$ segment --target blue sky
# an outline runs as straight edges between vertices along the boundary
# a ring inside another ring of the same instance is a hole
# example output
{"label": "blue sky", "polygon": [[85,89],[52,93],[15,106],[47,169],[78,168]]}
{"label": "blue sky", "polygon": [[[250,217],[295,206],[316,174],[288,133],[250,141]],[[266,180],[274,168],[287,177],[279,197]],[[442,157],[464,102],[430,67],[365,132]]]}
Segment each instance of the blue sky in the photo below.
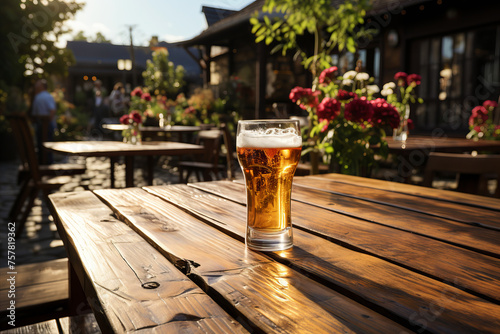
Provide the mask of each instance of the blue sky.
{"label": "blue sky", "polygon": [[128,26],[132,25],[134,44],[146,46],[152,35],[157,35],[161,41],[174,42],[189,39],[197,35],[207,27],[205,18],[201,11],[202,5],[235,10],[239,10],[250,4],[254,0],[82,0],[87,3],[84,8],[76,14],[75,20],[68,21],[68,25],[73,29],[74,33],[83,30],[87,36],[93,36],[99,31],[114,44],[129,44]]}

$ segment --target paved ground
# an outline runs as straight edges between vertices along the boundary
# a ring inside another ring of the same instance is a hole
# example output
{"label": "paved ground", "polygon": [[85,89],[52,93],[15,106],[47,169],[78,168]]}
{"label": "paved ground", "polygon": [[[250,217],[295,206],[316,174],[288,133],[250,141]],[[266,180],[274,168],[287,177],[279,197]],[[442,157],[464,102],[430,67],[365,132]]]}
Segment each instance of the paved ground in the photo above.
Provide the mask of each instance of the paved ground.
{"label": "paved ground", "polygon": [[[35,201],[35,206],[29,216],[22,236],[16,240],[16,265],[45,261],[65,257],[66,253],[46,204],[40,198]],[[19,190],[17,183],[16,185],[18,161],[0,162],[0,218],[2,222],[0,233],[0,267],[7,267],[7,217],[11,206]],[[105,158],[91,158],[73,157],[65,160],[72,162],[85,163],[87,167],[86,174],[73,177],[74,181],[65,185],[59,190],[64,192],[85,190],[82,184],[90,190],[106,188],[110,188],[109,173],[109,161]],[[155,167],[153,185],[159,185],[175,184],[179,182],[178,174],[171,158],[161,157]],[[125,187],[125,167],[123,163],[118,163],[115,169],[116,187]],[[134,180],[136,186],[145,186],[146,182],[141,168],[136,168]],[[146,161],[138,158],[135,166],[139,166]],[[55,157],[64,161],[65,157]]]}

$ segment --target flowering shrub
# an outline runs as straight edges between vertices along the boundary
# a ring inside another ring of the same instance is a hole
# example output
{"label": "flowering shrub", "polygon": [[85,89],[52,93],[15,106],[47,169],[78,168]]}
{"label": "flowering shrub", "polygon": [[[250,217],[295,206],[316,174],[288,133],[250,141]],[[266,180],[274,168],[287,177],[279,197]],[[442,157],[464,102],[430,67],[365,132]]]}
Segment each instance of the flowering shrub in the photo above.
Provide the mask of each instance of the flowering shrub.
{"label": "flowering shrub", "polygon": [[336,77],[337,67],[333,66],[323,71],[319,76],[315,89],[296,87],[290,92],[289,98],[303,109],[308,111],[310,124],[304,135],[305,148],[303,154],[315,151],[322,155],[324,162],[329,163],[333,170],[337,170],[342,173],[358,175],[366,174],[375,163],[375,146],[381,156],[387,156],[388,151],[385,139],[385,130],[392,128],[399,123],[399,115],[395,107],[383,99],[374,99],[374,95],[379,92],[378,86],[370,84],[374,81],[366,72],[348,71],[342,76]]}
{"label": "flowering shrub", "polygon": [[493,115],[494,111],[498,106],[497,102],[490,100],[486,100],[483,104],[472,109],[472,113],[469,119],[469,127],[470,131],[467,135],[467,138],[476,140],[480,139],[495,140],[500,140],[500,125],[494,124],[493,119]]}

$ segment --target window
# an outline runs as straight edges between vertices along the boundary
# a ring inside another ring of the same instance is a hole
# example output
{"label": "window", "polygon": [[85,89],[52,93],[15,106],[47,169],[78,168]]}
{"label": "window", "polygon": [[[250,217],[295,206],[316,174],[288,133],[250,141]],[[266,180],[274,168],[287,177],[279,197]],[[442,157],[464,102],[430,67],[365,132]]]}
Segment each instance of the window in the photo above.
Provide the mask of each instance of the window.
{"label": "window", "polygon": [[423,105],[417,106],[414,114],[417,128],[426,131],[439,127],[450,133],[462,134],[468,131],[468,121],[472,108],[488,99],[497,100],[500,92],[500,26],[492,26],[484,29],[462,32],[412,41],[410,45],[410,72],[422,74],[422,82],[418,93],[425,101]]}

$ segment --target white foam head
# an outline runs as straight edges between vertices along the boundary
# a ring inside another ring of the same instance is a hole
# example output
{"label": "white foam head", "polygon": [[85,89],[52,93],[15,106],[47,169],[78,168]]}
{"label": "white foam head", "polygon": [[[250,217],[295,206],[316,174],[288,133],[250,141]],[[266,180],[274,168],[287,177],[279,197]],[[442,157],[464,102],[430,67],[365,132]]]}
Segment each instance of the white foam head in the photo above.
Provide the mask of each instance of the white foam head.
{"label": "white foam head", "polygon": [[237,147],[273,148],[284,148],[301,147],[302,143],[302,139],[301,137],[294,128],[287,128],[283,129],[279,128],[268,128],[270,129],[246,130],[241,130],[237,138]]}

